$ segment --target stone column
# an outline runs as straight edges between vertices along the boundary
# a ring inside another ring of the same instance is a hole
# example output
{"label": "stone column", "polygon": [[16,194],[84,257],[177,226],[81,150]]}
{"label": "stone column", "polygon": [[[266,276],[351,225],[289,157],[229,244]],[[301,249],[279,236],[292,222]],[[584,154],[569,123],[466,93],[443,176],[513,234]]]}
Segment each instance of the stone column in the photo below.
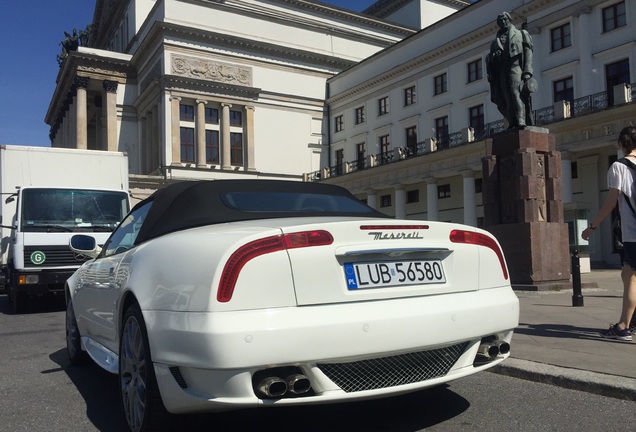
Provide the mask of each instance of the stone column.
{"label": "stone column", "polygon": [[464,224],[472,226],[477,226],[476,206],[475,187],[475,174],[471,171],[462,171],[463,183],[463,195],[464,217]]}
{"label": "stone column", "polygon": [[143,151],[141,152],[143,155],[143,160],[142,164],[144,173],[149,174],[152,170],[152,147],[153,143],[152,136],[152,115],[151,111],[146,111],[145,116],[143,119]]}
{"label": "stone column", "polygon": [[197,168],[206,168],[206,153],[205,130],[205,106],[207,103],[207,101],[201,100],[196,100],[197,107],[196,124],[195,122],[197,150],[196,155],[196,164]]}
{"label": "stone column", "polygon": [[221,155],[222,169],[231,169],[231,145],[230,138],[231,140],[230,129],[230,109],[232,105],[225,103],[221,103],[222,109],[221,134]]}
{"label": "stone column", "polygon": [[254,127],[254,113],[255,109],[254,106],[247,106],[245,111],[246,115],[246,137],[245,141],[246,149],[246,156],[247,160],[245,164],[247,171],[256,171],[255,164],[255,150]]}
{"label": "stone column", "polygon": [[572,186],[572,169],[571,154],[568,152],[561,152],[561,163],[562,185],[562,195],[564,204],[571,203],[573,199]]}
{"label": "stone column", "polygon": [[118,151],[117,115],[117,91],[118,85],[117,81],[103,80],[103,87],[105,94],[105,110],[106,132],[106,149],[109,151]]}
{"label": "stone column", "polygon": [[170,97],[171,105],[171,142],[172,156],[171,165],[176,166],[180,166],[181,164],[180,125],[180,105],[181,97],[172,96]]}
{"label": "stone column", "polygon": [[151,133],[150,137],[151,141],[151,172],[157,169],[165,163],[163,159],[164,158],[165,150],[161,145],[159,113],[160,106],[156,105],[152,107],[151,114]]}
{"label": "stone column", "polygon": [[87,125],[87,89],[89,81],[89,78],[85,77],[81,77],[75,77],[74,84],[76,90],[75,105],[75,127],[76,125],[75,136],[76,148],[85,150],[88,148]]}
{"label": "stone column", "polygon": [[406,219],[406,192],[404,186],[400,184],[396,184],[398,185],[394,185],[395,195],[395,219]]}
{"label": "stone column", "polygon": [[[595,41],[591,40],[594,36],[594,32],[588,30],[596,27],[591,16],[592,8],[589,6],[585,6],[574,15],[579,19],[573,23],[579,28],[571,28],[571,35],[578,35],[578,40],[575,45],[578,45],[579,62],[578,69],[582,71],[592,71],[594,62],[592,52],[589,48]],[[574,90],[574,94],[584,91],[583,89],[595,88],[595,81],[598,79],[596,74],[592,73],[582,73],[577,76],[578,85]],[[571,113],[573,113],[574,107],[571,107]],[[611,89],[606,90],[611,91]]]}
{"label": "stone column", "polygon": [[438,196],[438,190],[437,179],[433,178],[427,178],[425,180],[427,184],[427,219],[433,221],[439,221]]}
{"label": "stone column", "polygon": [[377,210],[377,191],[371,190],[367,192],[367,205],[371,207],[372,208]]}

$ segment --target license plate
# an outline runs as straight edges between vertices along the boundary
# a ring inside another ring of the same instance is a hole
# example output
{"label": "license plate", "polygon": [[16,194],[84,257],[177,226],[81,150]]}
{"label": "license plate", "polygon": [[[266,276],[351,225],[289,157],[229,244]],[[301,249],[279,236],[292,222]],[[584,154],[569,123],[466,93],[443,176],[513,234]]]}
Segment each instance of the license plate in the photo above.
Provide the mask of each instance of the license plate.
{"label": "license plate", "polygon": [[348,290],[350,290],[405,285],[446,283],[442,264],[440,260],[422,260],[420,261],[406,261],[371,263],[345,263],[344,266]]}

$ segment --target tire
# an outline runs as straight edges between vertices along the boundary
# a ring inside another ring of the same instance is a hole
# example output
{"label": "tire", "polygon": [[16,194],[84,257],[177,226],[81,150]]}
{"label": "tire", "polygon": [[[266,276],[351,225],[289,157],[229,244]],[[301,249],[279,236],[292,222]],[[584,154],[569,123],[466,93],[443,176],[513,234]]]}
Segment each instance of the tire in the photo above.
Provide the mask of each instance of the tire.
{"label": "tire", "polygon": [[125,313],[120,335],[119,360],[119,386],[122,406],[129,429],[133,432],[156,431],[169,430],[171,416],[164,407],[158,388],[150,351],[146,327],[139,306],[135,303],[130,306]]}
{"label": "tire", "polygon": [[66,324],[65,328],[66,338],[66,344],[67,354],[72,365],[78,366],[87,364],[90,358],[86,352],[82,350],[81,337],[74,312],[72,301],[69,297],[67,301],[66,312]]}
{"label": "tire", "polygon": [[27,296],[23,293],[19,292],[14,288],[10,287],[8,293],[8,294],[13,311],[16,314],[23,314],[26,310],[26,304]]}

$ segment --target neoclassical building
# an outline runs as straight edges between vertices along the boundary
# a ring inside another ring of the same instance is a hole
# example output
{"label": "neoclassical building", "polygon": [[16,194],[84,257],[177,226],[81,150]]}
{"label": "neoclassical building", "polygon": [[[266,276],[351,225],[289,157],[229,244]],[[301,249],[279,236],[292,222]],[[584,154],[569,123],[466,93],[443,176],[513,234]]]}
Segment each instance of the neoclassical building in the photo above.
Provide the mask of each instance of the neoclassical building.
{"label": "neoclassical building", "polygon": [[[483,223],[481,164],[487,138],[507,127],[491,99],[484,61],[497,31],[496,16],[506,9],[517,27],[525,26],[534,40],[534,75],[540,87],[533,97],[535,123],[555,134],[562,157],[563,192],[566,220],[585,220],[598,210],[606,195],[605,174],[610,163],[617,157],[615,143],[619,129],[636,121],[634,94],[636,48],[633,27],[636,23],[636,5],[627,0],[481,0],[475,3],[457,0],[378,0],[361,14],[309,0],[97,0],[89,39],[68,52],[60,67],[56,89],[46,115],[52,146],[124,151],[129,155],[132,193],[139,199],[169,181],[186,179],[273,178],[328,182],[342,185],[385,213],[399,217],[462,222],[477,226]],[[592,261],[617,264],[607,221],[596,233],[589,252]]]}
{"label": "neoclassical building", "polygon": [[128,152],[132,181],[152,191],[153,184],[174,179],[209,179],[241,177],[302,179],[304,173],[319,169],[322,150],[325,83],[327,79],[415,32],[413,28],[311,1],[297,0],[97,0],[90,37],[66,52],[60,67],[56,89],[46,115],[52,146]]}
{"label": "neoclassical building", "polygon": [[[533,38],[534,76],[540,88],[532,99],[535,123],[555,134],[562,159],[563,200],[565,217],[572,225],[571,241],[579,237],[575,221],[585,224],[598,211],[607,193],[606,171],[617,156],[616,142],[619,131],[625,126],[636,124],[636,42],[634,30],[636,23],[636,3],[627,1],[608,0],[481,0],[429,26],[329,79],[327,85],[328,134],[322,169],[306,174],[307,180],[328,182],[344,186],[374,207],[399,218],[451,221],[477,226],[483,225],[482,184],[482,163],[488,138],[506,128],[496,105],[491,102],[485,61],[498,29],[496,22],[498,14],[505,10],[511,13],[513,22],[519,29],[525,27]],[[619,264],[610,233],[610,221],[606,220],[590,244],[582,249],[589,253],[592,262]]]}

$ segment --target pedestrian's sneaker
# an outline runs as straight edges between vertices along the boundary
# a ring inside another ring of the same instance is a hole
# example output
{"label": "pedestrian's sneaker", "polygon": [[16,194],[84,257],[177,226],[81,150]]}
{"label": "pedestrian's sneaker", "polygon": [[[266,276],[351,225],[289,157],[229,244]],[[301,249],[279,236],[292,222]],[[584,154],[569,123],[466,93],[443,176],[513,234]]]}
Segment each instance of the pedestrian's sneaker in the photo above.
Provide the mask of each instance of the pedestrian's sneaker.
{"label": "pedestrian's sneaker", "polygon": [[610,325],[609,329],[600,331],[600,336],[607,339],[612,339],[624,341],[632,341],[632,335],[629,329],[622,329],[624,330],[619,329],[618,324],[613,324],[615,325]]}

